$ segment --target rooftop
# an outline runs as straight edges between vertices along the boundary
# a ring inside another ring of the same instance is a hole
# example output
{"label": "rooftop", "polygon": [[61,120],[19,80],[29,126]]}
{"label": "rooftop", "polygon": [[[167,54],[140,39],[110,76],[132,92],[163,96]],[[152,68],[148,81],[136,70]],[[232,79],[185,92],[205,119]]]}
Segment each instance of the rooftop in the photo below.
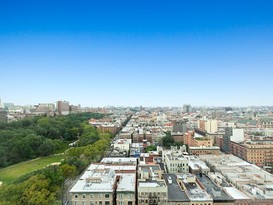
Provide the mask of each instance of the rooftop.
{"label": "rooftop", "polygon": [[250,199],[250,198],[240,191],[234,187],[224,187],[223,189],[232,197],[235,199]]}
{"label": "rooftop", "polygon": [[203,174],[201,177],[201,175],[197,175],[198,180],[199,180],[206,189],[206,192],[212,196],[213,200],[217,202],[218,201],[233,201],[233,198],[232,198],[225,192],[213,183],[210,178]]}
{"label": "rooftop", "polygon": [[136,175],[134,174],[122,174],[119,176],[121,176],[120,180],[118,184],[117,191],[119,192],[123,191],[130,192],[135,192]]}
{"label": "rooftop", "polygon": [[103,158],[101,161],[101,163],[112,164],[132,164],[136,165],[137,161],[137,159],[135,158],[129,158],[125,157],[123,158]]}
{"label": "rooftop", "polygon": [[218,171],[229,181],[234,185],[238,186],[245,194],[252,198],[257,199],[273,199],[273,191],[271,191],[270,187],[273,187],[273,175],[263,170],[255,165],[249,163],[242,160],[237,157],[230,155],[211,156],[206,155],[199,157],[204,160],[217,171]]}
{"label": "rooftop", "polygon": [[113,186],[115,182],[117,177],[121,177],[120,178],[117,189],[119,191],[135,191],[136,175],[135,176],[136,168],[136,159],[134,159],[134,162],[131,159],[131,165],[127,162],[132,158],[122,158],[124,160],[121,160],[123,163],[116,163],[112,164],[107,162],[111,159],[115,162],[120,162],[121,158],[104,158],[102,161],[105,161],[105,164],[101,163],[97,163],[91,164],[72,188],[70,192],[78,193],[83,192],[81,193],[92,192],[113,192]]}
{"label": "rooftop", "polygon": [[158,180],[147,179],[145,180],[139,180],[138,183],[138,187],[166,187],[166,185],[164,181]]}
{"label": "rooftop", "polygon": [[179,175],[178,177],[181,182],[182,182],[186,189],[186,192],[185,192],[190,200],[197,201],[212,201],[212,199],[210,195],[204,190],[200,188],[198,184],[196,183],[195,176],[190,174],[185,174],[183,175]]}
{"label": "rooftop", "polygon": [[[187,196],[184,191],[183,192],[177,182],[177,178],[175,174],[163,174],[163,176],[166,182],[168,189],[168,200],[174,202],[179,202],[181,201],[186,202],[190,201],[188,197]],[[170,183],[169,184],[168,180],[170,177],[172,182]]]}
{"label": "rooftop", "polygon": [[220,150],[220,148],[216,146],[207,147],[205,146],[202,146],[198,147],[189,147],[189,149],[194,150],[201,150],[199,149],[206,150]]}

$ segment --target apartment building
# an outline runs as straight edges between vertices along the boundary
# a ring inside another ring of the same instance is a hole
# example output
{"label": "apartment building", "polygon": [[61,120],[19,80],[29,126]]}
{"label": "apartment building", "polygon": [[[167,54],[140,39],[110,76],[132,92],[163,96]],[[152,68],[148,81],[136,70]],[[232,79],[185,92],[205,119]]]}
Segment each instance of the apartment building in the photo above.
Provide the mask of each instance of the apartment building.
{"label": "apartment building", "polygon": [[252,164],[249,163],[233,155],[220,155],[218,156],[205,155],[199,157],[206,162],[209,167],[215,171],[219,172],[224,177],[226,182],[233,185],[233,186],[241,191],[245,195],[252,200],[252,205],[266,205],[273,204],[273,176],[269,173]]}
{"label": "apartment building", "polygon": [[168,188],[168,205],[188,205],[190,204],[190,200],[187,196],[184,189],[183,191],[181,187],[178,183],[178,180],[176,175],[174,174],[163,174],[164,179]]}
{"label": "apartment building", "polygon": [[169,174],[170,173],[188,173],[189,171],[189,166],[188,162],[189,162],[188,158],[183,155],[183,154],[186,150],[185,146],[181,146],[178,150],[177,147],[173,146],[172,148],[171,146],[171,150],[164,150],[162,154],[162,158],[167,168]]}
{"label": "apartment building", "polygon": [[205,190],[203,186],[196,177],[195,175],[189,174],[183,174],[181,175],[177,175],[178,183],[185,192],[185,193],[189,199],[190,200],[189,205],[213,205],[213,199]]}
{"label": "apartment building", "polygon": [[138,182],[138,204],[149,205],[156,205],[158,204],[167,205],[168,197],[168,191],[166,183],[163,179],[139,179]]}
{"label": "apartment building", "polygon": [[220,148],[216,146],[207,147],[205,146],[201,146],[199,147],[189,147],[189,154],[192,155],[198,155],[196,156],[203,155],[219,155],[220,153]]}
{"label": "apartment building", "polygon": [[69,102],[65,101],[57,101],[57,110],[59,114],[64,115],[68,115],[69,113]]}
{"label": "apartment building", "polygon": [[138,204],[167,204],[168,194],[168,192],[167,187],[165,182],[162,178],[162,174],[163,170],[161,170],[161,168],[159,164],[140,164],[138,170]]}
{"label": "apartment building", "polygon": [[269,118],[269,117],[265,118],[260,118],[258,121],[258,127],[261,128],[273,128],[273,117]]}
{"label": "apartment building", "polygon": [[269,165],[273,163],[273,141],[271,140],[266,140],[260,139],[262,140],[253,140],[242,143],[230,142],[230,149],[231,153],[247,161],[255,164],[258,166],[264,166]]}
{"label": "apartment building", "polygon": [[136,194],[135,190],[136,184],[136,159],[132,158],[104,158],[101,163],[97,163],[91,164],[88,168],[72,188],[71,187],[70,193],[72,197],[71,199],[72,205],[111,205],[115,204],[122,205],[136,205]]}

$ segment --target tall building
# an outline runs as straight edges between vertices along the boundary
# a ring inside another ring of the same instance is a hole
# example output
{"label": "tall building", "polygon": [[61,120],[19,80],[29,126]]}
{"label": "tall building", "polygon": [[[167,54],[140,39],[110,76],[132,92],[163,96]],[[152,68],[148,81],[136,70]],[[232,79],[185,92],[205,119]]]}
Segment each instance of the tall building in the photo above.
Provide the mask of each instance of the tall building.
{"label": "tall building", "polygon": [[190,113],[191,111],[191,105],[189,104],[184,104],[183,107],[183,112],[186,113]]}
{"label": "tall building", "polygon": [[217,132],[218,128],[218,124],[217,120],[198,120],[198,127],[199,129],[207,131],[209,133],[213,133]]}
{"label": "tall building", "polygon": [[223,137],[223,151],[226,152],[230,152],[229,146],[230,142],[230,139],[232,135],[232,127],[225,127],[225,133]]}
{"label": "tall building", "polygon": [[232,136],[231,136],[230,140],[238,143],[241,142],[245,141],[244,140],[244,129],[233,128],[232,132]]}
{"label": "tall building", "polygon": [[62,115],[68,115],[69,113],[69,102],[65,101],[58,101],[57,104],[57,112]]}

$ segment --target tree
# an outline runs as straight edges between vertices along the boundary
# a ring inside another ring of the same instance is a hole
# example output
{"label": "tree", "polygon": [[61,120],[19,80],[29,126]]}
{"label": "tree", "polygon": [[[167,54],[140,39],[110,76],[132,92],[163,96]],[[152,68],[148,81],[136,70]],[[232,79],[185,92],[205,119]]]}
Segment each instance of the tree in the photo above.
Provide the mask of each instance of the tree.
{"label": "tree", "polygon": [[6,149],[2,146],[0,146],[0,167],[4,167],[6,165],[7,161]]}
{"label": "tree", "polygon": [[150,151],[156,151],[157,149],[157,147],[153,145],[151,145],[147,147],[146,146],[145,151],[146,153]]}
{"label": "tree", "polygon": [[165,137],[164,136],[162,140],[164,148],[165,147],[170,148],[170,146],[174,144],[174,140],[173,137],[172,137],[170,132],[166,132],[166,136]]}
{"label": "tree", "polygon": [[55,150],[55,146],[52,140],[50,139],[46,139],[42,142],[44,143],[39,147],[39,151],[42,156],[47,156],[53,154],[54,150]]}
{"label": "tree", "polygon": [[72,178],[75,176],[76,176],[77,172],[77,170],[76,166],[67,164],[64,164],[60,166],[61,171],[63,176],[64,176],[65,179]]}
{"label": "tree", "polygon": [[38,205],[36,204],[43,205],[50,205],[55,203],[55,195],[54,193],[50,191],[50,181],[43,176],[42,175],[38,175],[30,178],[30,179],[23,183],[23,185],[25,188],[21,198],[20,197],[20,202],[21,204],[32,205]]}

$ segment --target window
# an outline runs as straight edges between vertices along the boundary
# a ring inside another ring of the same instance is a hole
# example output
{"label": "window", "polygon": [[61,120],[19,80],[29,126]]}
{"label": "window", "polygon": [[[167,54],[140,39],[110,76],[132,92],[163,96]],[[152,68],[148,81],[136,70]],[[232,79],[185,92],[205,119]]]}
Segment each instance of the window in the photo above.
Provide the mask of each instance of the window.
{"label": "window", "polygon": [[83,194],[82,197],[83,198],[85,199],[86,198],[86,194]]}
{"label": "window", "polygon": [[99,205],[102,205],[102,201],[99,201]]}
{"label": "window", "polygon": [[124,203],[125,202],[121,201],[120,200],[119,205],[124,205]]}
{"label": "window", "polygon": [[91,200],[90,205],[95,205],[94,202],[93,203]]}
{"label": "window", "polygon": [[109,198],[109,194],[105,194],[105,198]]}
{"label": "window", "polygon": [[105,201],[105,205],[110,205],[110,202],[109,201]]}
{"label": "window", "polygon": [[85,205],[85,201],[82,201],[82,205]]}
{"label": "window", "polygon": [[77,205],[77,202],[75,201],[74,205]]}
{"label": "window", "polygon": [[132,199],[132,194],[128,194],[128,199]]}
{"label": "window", "polygon": [[90,198],[94,198],[94,194],[90,194]]}
{"label": "window", "polygon": [[102,198],[103,197],[102,194],[99,194],[99,198]]}
{"label": "window", "polygon": [[79,195],[75,194],[75,198],[78,198],[78,196]]}
{"label": "window", "polygon": [[133,204],[132,201],[128,201],[128,205],[132,205]]}
{"label": "window", "polygon": [[119,194],[119,198],[122,199],[123,198],[123,194]]}

